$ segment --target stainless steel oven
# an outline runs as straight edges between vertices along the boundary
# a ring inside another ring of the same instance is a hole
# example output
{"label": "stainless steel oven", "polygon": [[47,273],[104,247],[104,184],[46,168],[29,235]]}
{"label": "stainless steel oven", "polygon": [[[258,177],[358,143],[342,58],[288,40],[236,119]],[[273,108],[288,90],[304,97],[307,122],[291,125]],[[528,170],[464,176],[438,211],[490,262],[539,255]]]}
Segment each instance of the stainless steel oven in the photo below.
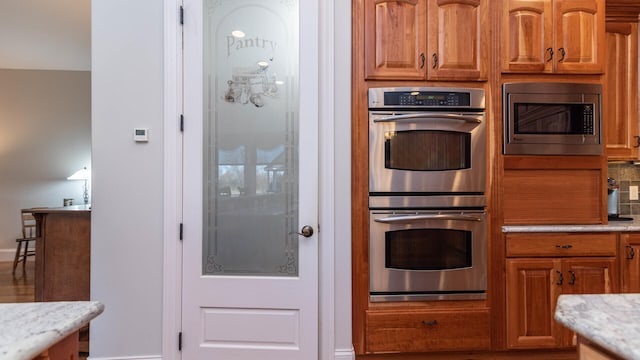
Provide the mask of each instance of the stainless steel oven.
{"label": "stainless steel oven", "polygon": [[428,87],[424,88],[373,88],[369,90],[369,199],[370,221],[369,261],[370,265],[370,301],[438,300],[449,299],[486,299],[487,249],[487,230],[485,209],[486,165],[486,125],[484,89]]}
{"label": "stainless steel oven", "polygon": [[402,209],[398,210],[370,210],[370,301],[426,300],[463,299],[486,299],[487,268],[487,230],[485,210],[465,210],[455,209],[426,211]]}
{"label": "stainless steel oven", "polygon": [[371,195],[432,194],[450,195],[463,194],[483,194],[485,190],[486,156],[486,122],[484,89],[432,88],[373,88],[369,90],[369,190]]}

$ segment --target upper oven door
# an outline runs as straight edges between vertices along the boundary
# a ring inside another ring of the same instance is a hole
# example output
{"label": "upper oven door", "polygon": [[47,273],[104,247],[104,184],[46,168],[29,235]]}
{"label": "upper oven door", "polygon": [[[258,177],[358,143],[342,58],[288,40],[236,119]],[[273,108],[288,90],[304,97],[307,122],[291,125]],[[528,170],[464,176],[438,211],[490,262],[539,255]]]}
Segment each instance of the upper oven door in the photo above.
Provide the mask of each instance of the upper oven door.
{"label": "upper oven door", "polygon": [[486,139],[485,134],[486,123],[484,112],[411,112],[369,111],[369,190],[371,195],[381,195],[391,193],[466,193],[483,194],[485,190]]}

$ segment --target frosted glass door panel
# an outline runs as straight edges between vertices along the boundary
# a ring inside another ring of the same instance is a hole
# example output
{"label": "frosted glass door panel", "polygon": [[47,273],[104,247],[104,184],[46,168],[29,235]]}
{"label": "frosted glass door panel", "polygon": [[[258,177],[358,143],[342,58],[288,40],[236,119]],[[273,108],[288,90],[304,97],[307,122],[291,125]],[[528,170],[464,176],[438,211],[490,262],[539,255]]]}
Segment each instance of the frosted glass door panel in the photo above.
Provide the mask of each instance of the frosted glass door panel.
{"label": "frosted glass door panel", "polygon": [[206,0],[204,22],[204,126],[203,271],[203,275],[276,276],[298,276],[298,113],[298,1],[280,0],[251,1],[237,0]]}

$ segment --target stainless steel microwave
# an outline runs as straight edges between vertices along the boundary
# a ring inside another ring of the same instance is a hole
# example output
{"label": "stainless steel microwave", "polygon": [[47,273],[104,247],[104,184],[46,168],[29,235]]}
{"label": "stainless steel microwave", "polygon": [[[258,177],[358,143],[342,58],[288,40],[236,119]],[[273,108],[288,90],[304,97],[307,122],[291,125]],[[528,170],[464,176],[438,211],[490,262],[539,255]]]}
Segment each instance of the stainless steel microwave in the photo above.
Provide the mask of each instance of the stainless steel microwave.
{"label": "stainless steel microwave", "polygon": [[504,83],[503,88],[503,104],[504,108],[503,119],[503,154],[544,155],[600,155],[603,151],[603,143],[601,129],[601,109],[602,87],[598,84],[570,83]]}

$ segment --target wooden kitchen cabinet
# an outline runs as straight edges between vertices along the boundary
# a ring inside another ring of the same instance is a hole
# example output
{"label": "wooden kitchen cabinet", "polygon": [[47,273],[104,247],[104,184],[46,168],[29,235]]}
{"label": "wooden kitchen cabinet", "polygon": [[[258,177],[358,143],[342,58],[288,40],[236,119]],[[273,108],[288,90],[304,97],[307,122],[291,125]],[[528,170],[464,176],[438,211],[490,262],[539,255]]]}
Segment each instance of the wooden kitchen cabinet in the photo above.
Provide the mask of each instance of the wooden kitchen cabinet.
{"label": "wooden kitchen cabinet", "polygon": [[539,73],[602,73],[604,69],[605,19],[605,0],[503,0],[502,21],[502,72]]}
{"label": "wooden kitchen cabinet", "polygon": [[[597,294],[617,292],[618,269],[616,261],[617,245],[617,235],[608,233],[511,233],[506,236],[507,251],[506,270],[507,337],[507,347],[512,349],[559,348],[575,346],[573,333],[556,322],[553,318],[557,299],[560,294]],[[526,243],[528,251],[521,249]]]}
{"label": "wooden kitchen cabinet", "polygon": [[603,118],[606,135],[606,151],[608,160],[636,160],[638,156],[639,135],[638,130],[638,79],[638,22],[618,22],[608,21],[606,25],[606,38],[607,62],[605,74],[603,78]]}
{"label": "wooden kitchen cabinet", "polygon": [[369,310],[366,314],[366,345],[367,353],[414,352],[453,350],[488,350],[490,346],[490,332],[489,309],[427,310],[420,309],[390,310]]}
{"label": "wooden kitchen cabinet", "polygon": [[488,45],[488,5],[486,0],[430,0],[428,10],[428,55],[430,63],[427,70],[428,80],[487,80]]}
{"label": "wooden kitchen cabinet", "polygon": [[363,2],[364,10],[363,32],[364,40],[364,60],[365,80],[487,80],[488,38],[488,15],[487,0],[376,0]]}
{"label": "wooden kitchen cabinet", "polygon": [[621,293],[640,293],[640,233],[625,233],[620,235],[620,247],[619,251],[621,279]]}
{"label": "wooden kitchen cabinet", "polygon": [[426,13],[427,5],[425,0],[377,0],[364,2],[364,23],[365,79],[387,79],[424,80],[426,76]]}

